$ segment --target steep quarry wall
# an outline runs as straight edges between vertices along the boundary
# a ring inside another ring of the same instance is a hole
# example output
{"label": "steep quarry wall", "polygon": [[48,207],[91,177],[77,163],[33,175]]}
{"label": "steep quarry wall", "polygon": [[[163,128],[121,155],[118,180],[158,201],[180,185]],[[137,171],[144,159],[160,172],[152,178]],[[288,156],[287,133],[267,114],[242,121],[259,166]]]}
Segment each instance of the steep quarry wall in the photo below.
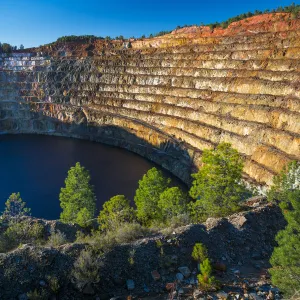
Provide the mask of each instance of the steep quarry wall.
{"label": "steep quarry wall", "polygon": [[30,51],[0,56],[0,133],[35,133],[65,135],[94,140],[129,149],[158,163],[186,182],[190,182],[190,174],[200,167],[201,150],[214,147],[221,142],[230,142],[245,158],[244,176],[259,184],[270,184],[274,175],[290,160],[300,158],[300,19],[292,20],[289,14],[271,14],[250,18],[230,25],[228,29],[217,29],[212,31],[207,27],[192,27],[180,29],[162,37],[132,41],[130,46],[119,41],[97,41],[91,44],[54,44]]}

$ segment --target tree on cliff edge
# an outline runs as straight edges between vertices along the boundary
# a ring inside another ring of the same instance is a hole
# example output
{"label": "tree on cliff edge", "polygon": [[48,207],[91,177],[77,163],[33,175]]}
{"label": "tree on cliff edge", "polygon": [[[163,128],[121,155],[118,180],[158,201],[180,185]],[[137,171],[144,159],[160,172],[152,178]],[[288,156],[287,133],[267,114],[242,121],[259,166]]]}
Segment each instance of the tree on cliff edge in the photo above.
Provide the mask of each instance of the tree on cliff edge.
{"label": "tree on cliff edge", "polygon": [[285,294],[285,296],[292,296],[296,291],[300,291],[300,162],[293,161],[279,176],[274,177],[274,183],[270,190],[268,197],[269,200],[275,200],[279,201],[279,205],[287,222],[286,228],[277,234],[276,239],[279,246],[275,248],[270,261],[272,266],[270,272],[273,284],[279,287]]}
{"label": "tree on cliff edge", "polygon": [[23,201],[20,196],[20,193],[12,193],[6,202],[5,205],[5,210],[2,216],[2,217],[7,218],[18,218],[24,216],[28,216],[30,213],[30,209],[26,207],[26,202]]}
{"label": "tree on cliff edge", "polygon": [[159,212],[158,203],[162,192],[167,189],[170,183],[170,179],[165,177],[162,172],[154,167],[147,172],[139,182],[139,186],[136,192],[134,199],[137,209],[137,218],[145,225],[149,226],[153,220],[159,219]]}
{"label": "tree on cliff edge", "polygon": [[160,211],[160,219],[163,223],[168,224],[174,217],[188,213],[187,212],[187,204],[189,200],[188,195],[182,191],[179,187],[173,187],[165,189],[161,194],[160,194],[158,203],[158,207]]}
{"label": "tree on cliff edge", "polygon": [[134,221],[135,217],[135,213],[134,209],[130,204],[130,200],[123,195],[117,195],[113,197],[108,201],[103,204],[103,208],[100,213],[98,217],[98,222],[100,226],[101,230],[115,230],[119,227],[124,225],[126,223],[130,223]]}
{"label": "tree on cliff edge", "polygon": [[191,175],[194,179],[190,192],[190,196],[197,201],[190,204],[191,214],[195,221],[203,221],[208,217],[221,217],[237,211],[239,207],[238,203],[250,194],[241,182],[243,166],[243,161],[237,150],[233,149],[229,143],[222,143],[212,150],[204,150],[202,157],[203,166],[200,169],[198,173]]}
{"label": "tree on cliff edge", "polygon": [[60,201],[60,205],[63,210],[60,217],[63,222],[72,222],[77,223],[83,227],[88,225],[88,221],[93,218],[95,213],[96,207],[96,199],[95,195],[93,191],[93,186],[89,184],[90,179],[90,175],[88,170],[81,166],[78,161],[75,166],[70,168],[68,175],[65,181],[65,187],[61,189],[59,197]]}

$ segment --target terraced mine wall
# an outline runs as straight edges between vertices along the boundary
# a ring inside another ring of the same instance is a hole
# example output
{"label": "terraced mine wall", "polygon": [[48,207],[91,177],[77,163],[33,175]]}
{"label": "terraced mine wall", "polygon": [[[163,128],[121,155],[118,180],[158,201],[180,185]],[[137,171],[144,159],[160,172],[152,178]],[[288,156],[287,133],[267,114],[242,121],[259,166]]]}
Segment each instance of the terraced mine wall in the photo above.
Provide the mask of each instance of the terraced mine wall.
{"label": "terraced mine wall", "polygon": [[202,150],[212,148],[221,142],[229,142],[245,157],[244,175],[248,179],[260,185],[270,184],[274,176],[291,160],[300,159],[300,20],[291,20],[287,14],[274,14],[263,18],[259,16],[231,25],[225,30],[218,29],[212,32],[206,27],[185,28],[159,38],[132,41],[131,44],[114,41],[98,41],[90,45],[60,44],[8,55],[3,54],[0,58],[0,133],[33,133],[61,135],[89,139],[125,148],[135,152],[161,165],[186,182],[190,184],[190,174],[199,168]]}

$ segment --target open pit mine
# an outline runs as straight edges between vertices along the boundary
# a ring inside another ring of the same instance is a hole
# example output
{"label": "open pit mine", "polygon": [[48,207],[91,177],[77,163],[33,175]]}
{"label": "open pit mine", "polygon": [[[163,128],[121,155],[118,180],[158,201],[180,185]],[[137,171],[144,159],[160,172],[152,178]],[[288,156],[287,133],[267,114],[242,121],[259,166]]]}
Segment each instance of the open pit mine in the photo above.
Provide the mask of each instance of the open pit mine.
{"label": "open pit mine", "polygon": [[0,133],[31,133],[57,135],[88,139],[124,148],[137,153],[161,165],[186,183],[191,183],[190,175],[200,167],[202,149],[211,149],[221,142],[228,142],[242,154],[245,160],[244,175],[246,180],[259,185],[270,185],[273,177],[291,160],[300,159],[300,19],[292,20],[289,14],[277,13],[255,16],[232,24],[226,29],[219,28],[212,30],[208,26],[182,28],[160,37],[127,41],[116,41],[98,40],[89,44],[79,43],[55,43],[0,56]]}

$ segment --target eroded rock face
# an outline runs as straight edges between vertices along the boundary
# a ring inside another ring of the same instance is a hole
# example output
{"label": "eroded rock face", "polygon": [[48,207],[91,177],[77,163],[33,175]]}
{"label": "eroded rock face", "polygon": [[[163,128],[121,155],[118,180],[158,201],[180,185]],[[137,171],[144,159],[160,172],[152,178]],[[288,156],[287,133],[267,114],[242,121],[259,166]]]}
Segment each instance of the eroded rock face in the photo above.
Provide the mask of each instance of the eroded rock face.
{"label": "eroded rock face", "polygon": [[273,178],[291,159],[300,159],[300,19],[292,20],[289,14],[270,14],[251,18],[230,25],[228,29],[217,29],[212,32],[208,27],[196,27],[184,28],[158,38],[132,41],[132,48],[126,48],[121,41],[98,41],[91,45],[77,44],[58,44],[31,50],[27,53],[17,53],[9,56],[0,56],[0,133],[34,133],[64,135],[90,139],[126,148],[142,155],[160,164],[186,182],[190,182],[190,173],[196,171],[200,164],[201,150],[214,147],[221,142],[230,142],[245,158],[245,177],[261,184],[270,184]]}

